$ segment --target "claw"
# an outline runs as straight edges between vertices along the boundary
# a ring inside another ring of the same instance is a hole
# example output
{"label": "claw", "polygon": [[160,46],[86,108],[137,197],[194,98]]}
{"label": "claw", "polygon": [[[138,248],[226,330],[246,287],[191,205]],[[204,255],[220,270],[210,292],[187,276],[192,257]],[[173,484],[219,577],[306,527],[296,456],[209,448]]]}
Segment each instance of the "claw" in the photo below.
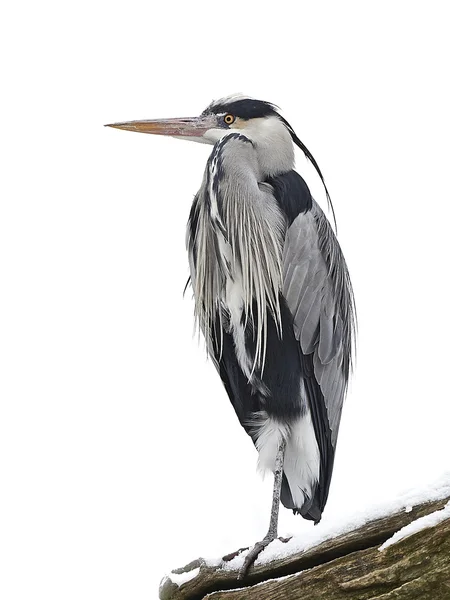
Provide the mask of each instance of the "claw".
{"label": "claw", "polygon": [[249,569],[253,564],[261,552],[276,538],[272,536],[267,536],[261,541],[256,543],[253,547],[248,553],[245,558],[244,563],[239,572],[238,579],[240,580],[244,579],[247,574]]}

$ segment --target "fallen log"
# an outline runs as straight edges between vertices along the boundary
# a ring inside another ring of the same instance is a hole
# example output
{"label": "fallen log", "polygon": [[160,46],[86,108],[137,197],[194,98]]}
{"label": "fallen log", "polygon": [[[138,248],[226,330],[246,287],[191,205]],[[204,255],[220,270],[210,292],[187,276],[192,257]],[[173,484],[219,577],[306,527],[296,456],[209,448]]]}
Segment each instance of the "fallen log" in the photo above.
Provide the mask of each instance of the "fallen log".
{"label": "fallen log", "polygon": [[274,543],[284,547],[280,557],[264,562],[258,561],[244,580],[237,579],[246,549],[239,550],[217,562],[198,559],[172,573],[160,583],[160,600],[277,600],[286,599],[317,600],[321,599],[334,600],[392,600],[397,599],[450,600],[450,492],[447,486],[439,499],[422,502],[414,507],[408,506],[326,540],[308,549],[290,552],[288,547],[295,544],[295,539],[286,544]]}

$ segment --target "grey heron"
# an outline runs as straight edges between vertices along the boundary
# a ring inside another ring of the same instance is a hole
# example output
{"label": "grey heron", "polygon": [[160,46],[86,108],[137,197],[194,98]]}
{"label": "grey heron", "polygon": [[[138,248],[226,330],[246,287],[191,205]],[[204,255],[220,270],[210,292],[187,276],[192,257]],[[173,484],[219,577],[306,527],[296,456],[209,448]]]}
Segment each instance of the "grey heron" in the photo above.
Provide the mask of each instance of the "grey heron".
{"label": "grey heron", "polygon": [[212,103],[198,117],[125,122],[109,125],[119,129],[182,138],[213,145],[200,188],[193,201],[187,227],[187,246],[197,322],[204,335],[208,352],[218,371],[240,423],[252,440],[258,452],[259,469],[274,473],[273,499],[268,533],[247,554],[241,574],[243,576],[261,551],[277,537],[279,503],[315,523],[319,522],[328,497],[342,408],[351,369],[355,324],[355,311],[351,282],[344,257],[328,219],[313,198],[305,181],[294,169],[294,143],[301,149],[314,166],[330,199],[320,167],[274,104],[235,94]]}

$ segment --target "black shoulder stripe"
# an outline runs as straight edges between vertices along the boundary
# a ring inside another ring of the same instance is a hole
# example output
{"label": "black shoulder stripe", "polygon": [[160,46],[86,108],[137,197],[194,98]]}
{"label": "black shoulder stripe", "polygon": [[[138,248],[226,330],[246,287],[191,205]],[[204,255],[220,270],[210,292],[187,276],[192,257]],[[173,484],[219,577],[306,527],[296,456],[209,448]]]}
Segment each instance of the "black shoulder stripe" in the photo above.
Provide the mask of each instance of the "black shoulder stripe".
{"label": "black shoulder stripe", "polygon": [[292,171],[266,179],[266,183],[270,184],[273,188],[275,197],[281,210],[284,212],[288,219],[289,225],[294,221],[298,214],[309,211],[312,206],[312,199],[310,191],[305,181],[297,172],[292,170]]}

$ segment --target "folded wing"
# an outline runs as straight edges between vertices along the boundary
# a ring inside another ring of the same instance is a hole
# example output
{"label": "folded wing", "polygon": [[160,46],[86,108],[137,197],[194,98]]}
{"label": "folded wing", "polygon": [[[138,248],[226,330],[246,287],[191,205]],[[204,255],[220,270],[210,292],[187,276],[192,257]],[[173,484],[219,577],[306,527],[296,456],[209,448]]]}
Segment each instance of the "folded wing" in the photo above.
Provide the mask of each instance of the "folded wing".
{"label": "folded wing", "polygon": [[305,388],[321,458],[319,484],[316,491],[312,513],[314,519],[324,508],[328,494],[332,471],[343,402],[347,387],[351,367],[354,325],[354,302],[348,270],[340,247],[328,221],[318,205],[313,201],[311,209],[298,215],[291,224],[286,234],[283,257],[283,294],[293,317],[294,334],[299,344],[299,353],[304,375]]}

